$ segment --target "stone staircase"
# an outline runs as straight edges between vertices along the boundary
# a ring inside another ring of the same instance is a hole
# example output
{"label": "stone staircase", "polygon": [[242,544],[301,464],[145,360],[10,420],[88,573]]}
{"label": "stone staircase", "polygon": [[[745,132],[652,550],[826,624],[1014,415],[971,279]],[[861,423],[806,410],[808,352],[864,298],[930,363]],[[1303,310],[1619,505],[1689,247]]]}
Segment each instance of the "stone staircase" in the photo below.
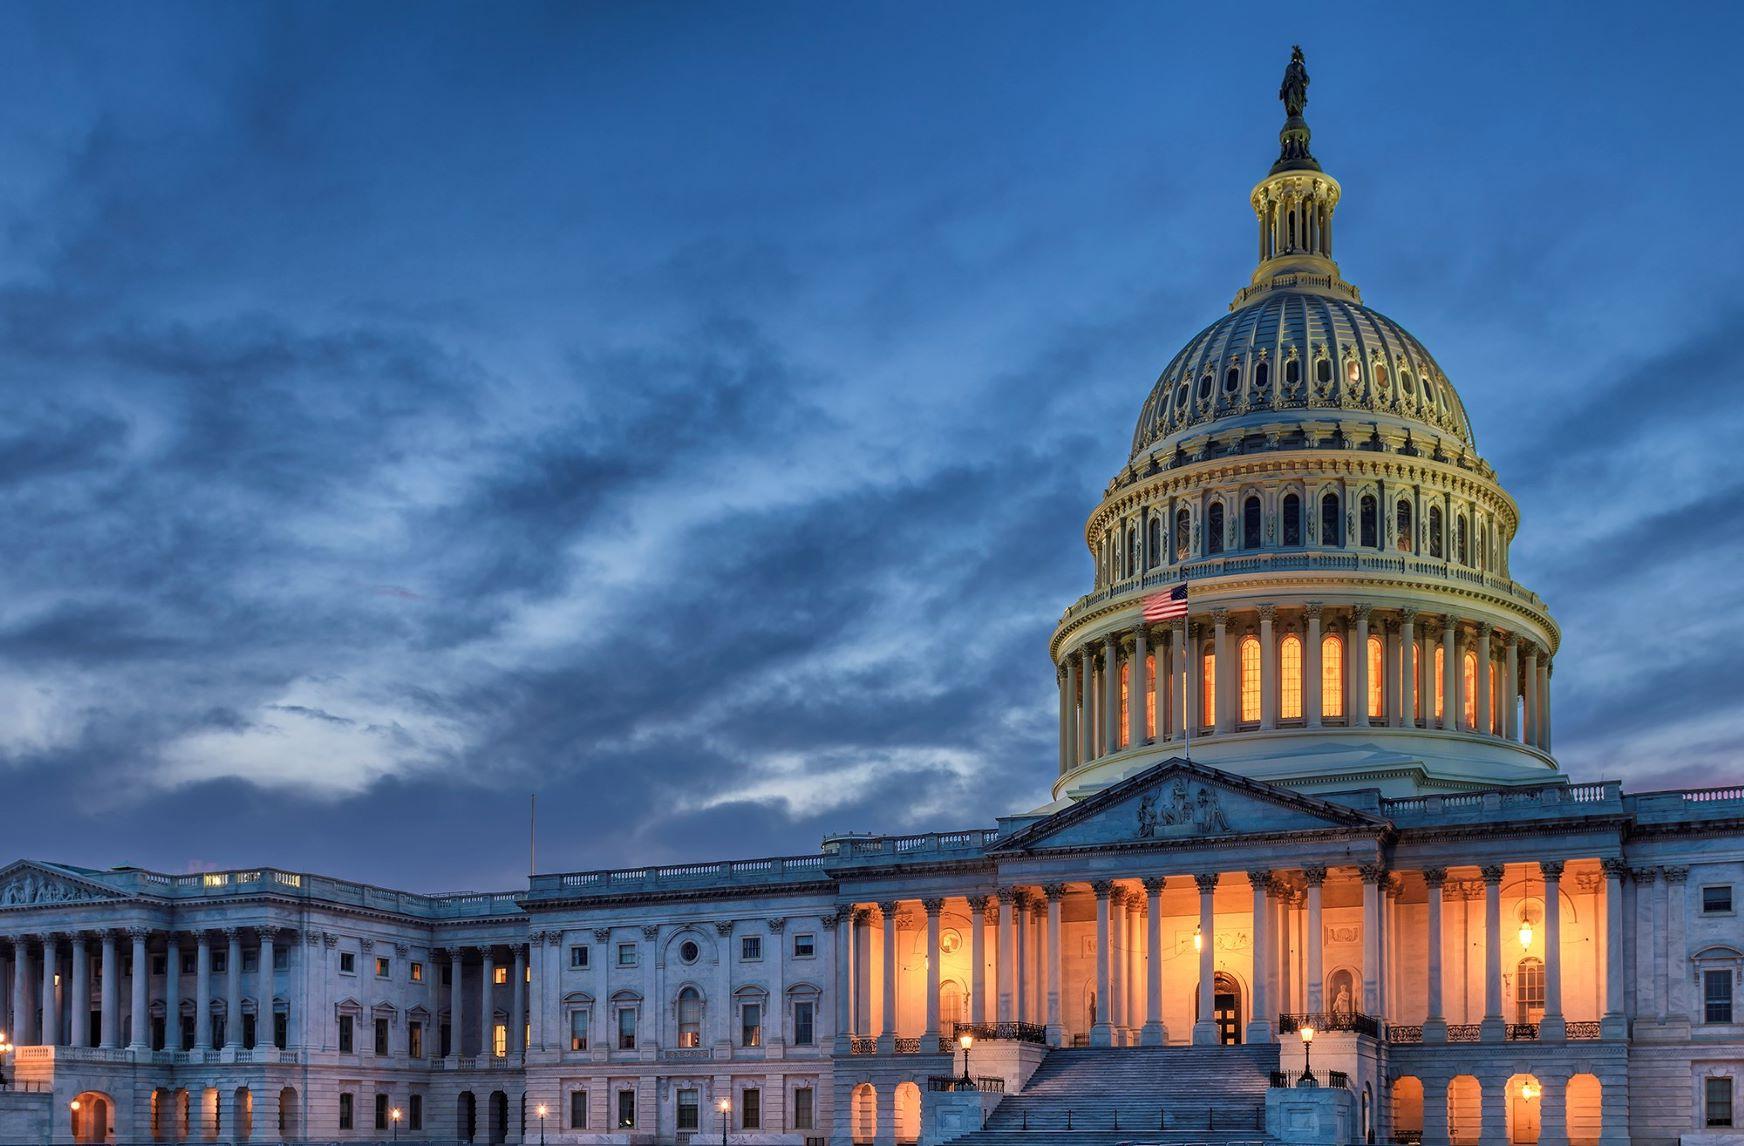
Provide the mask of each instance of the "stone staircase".
{"label": "stone staircase", "polygon": [[1056,1142],[1078,1146],[1121,1146],[1125,1144],[1202,1144],[1264,1143],[1264,1102],[1271,1072],[1280,1068],[1277,1044],[1222,1047],[1066,1048],[1051,1051],[1020,1093],[1006,1096],[982,1130],[954,1140],[953,1146],[1039,1146]]}

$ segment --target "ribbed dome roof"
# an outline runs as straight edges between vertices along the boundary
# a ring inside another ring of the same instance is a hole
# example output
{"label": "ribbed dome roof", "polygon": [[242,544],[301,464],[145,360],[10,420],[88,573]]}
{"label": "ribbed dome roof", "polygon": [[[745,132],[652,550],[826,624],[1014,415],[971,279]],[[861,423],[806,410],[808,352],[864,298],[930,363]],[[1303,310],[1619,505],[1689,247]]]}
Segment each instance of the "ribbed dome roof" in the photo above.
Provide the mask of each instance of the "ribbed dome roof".
{"label": "ribbed dome roof", "polygon": [[1470,424],[1459,397],[1423,345],[1391,319],[1356,302],[1322,292],[1273,289],[1217,320],[1189,342],[1166,367],[1142,408],[1134,436],[1133,456],[1212,430],[1310,420],[1348,412],[1370,416],[1374,421],[1437,431],[1431,437],[1452,435],[1475,450]]}

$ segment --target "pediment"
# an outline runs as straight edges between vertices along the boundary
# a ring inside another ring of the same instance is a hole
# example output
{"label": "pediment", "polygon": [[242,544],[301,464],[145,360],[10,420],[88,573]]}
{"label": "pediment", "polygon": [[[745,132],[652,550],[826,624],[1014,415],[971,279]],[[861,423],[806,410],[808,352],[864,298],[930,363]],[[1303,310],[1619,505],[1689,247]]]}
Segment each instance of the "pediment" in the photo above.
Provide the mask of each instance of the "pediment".
{"label": "pediment", "polygon": [[1390,826],[1386,821],[1351,808],[1176,758],[1164,761],[1002,839],[992,850],[999,852],[1074,849],[1099,846],[1202,841],[1221,837],[1272,836],[1304,832],[1359,829],[1384,830]]}
{"label": "pediment", "polygon": [[123,894],[99,882],[56,867],[32,861],[18,861],[0,870],[0,909],[124,899]]}

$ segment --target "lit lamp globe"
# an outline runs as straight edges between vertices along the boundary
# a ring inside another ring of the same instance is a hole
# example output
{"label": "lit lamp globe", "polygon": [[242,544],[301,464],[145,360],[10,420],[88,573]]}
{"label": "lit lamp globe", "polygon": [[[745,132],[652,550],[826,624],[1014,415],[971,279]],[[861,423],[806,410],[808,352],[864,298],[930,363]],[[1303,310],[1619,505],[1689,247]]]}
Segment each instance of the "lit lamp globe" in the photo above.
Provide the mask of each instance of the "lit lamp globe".
{"label": "lit lamp globe", "polygon": [[1304,1069],[1297,1085],[1311,1087],[1317,1085],[1316,1081],[1311,1069],[1311,1045],[1316,1033],[1313,1025],[1304,1025],[1299,1030],[1304,1052]]}

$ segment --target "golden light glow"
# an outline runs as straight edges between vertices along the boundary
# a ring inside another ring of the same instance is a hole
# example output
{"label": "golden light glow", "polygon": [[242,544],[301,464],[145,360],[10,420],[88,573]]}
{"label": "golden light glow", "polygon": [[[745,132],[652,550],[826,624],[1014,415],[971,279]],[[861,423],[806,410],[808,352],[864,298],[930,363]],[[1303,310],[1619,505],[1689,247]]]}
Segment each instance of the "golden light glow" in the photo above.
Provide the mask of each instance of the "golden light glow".
{"label": "golden light glow", "polygon": [[1329,634],[1322,639],[1322,660],[1321,682],[1322,696],[1322,715],[1328,718],[1342,718],[1344,714],[1344,671],[1342,638],[1335,634]]}
{"label": "golden light glow", "polygon": [[971,1034],[966,1033],[959,1037],[960,1046],[965,1050],[970,1049],[974,1040]]}
{"label": "golden light glow", "polygon": [[1120,747],[1128,747],[1130,724],[1130,695],[1131,665],[1129,661],[1122,661],[1119,670],[1119,712],[1117,734],[1117,740]]}
{"label": "golden light glow", "polygon": [[1196,952],[1203,952],[1204,941],[1201,927],[1196,926],[1193,941],[1194,948]]}
{"label": "golden light glow", "polygon": [[1147,653],[1146,662],[1147,669],[1146,680],[1152,682],[1152,687],[1146,689],[1145,702],[1145,725],[1147,737],[1154,739],[1157,734],[1157,712],[1156,707],[1157,693],[1155,687],[1156,677],[1156,656]]}
{"label": "golden light glow", "polygon": [[1522,1082],[1520,1091],[1522,1099],[1529,1101],[1536,1100],[1541,1095],[1541,1088],[1534,1082],[1529,1079]]}
{"label": "golden light glow", "polygon": [[731,1100],[723,1097],[718,1101],[717,1106],[718,1110],[724,1114],[731,1109]]}
{"label": "golden light glow", "polygon": [[390,1110],[390,1119],[396,1123],[402,1119],[402,1112],[400,1108],[396,1107]]}
{"label": "golden light glow", "polygon": [[1246,723],[1257,723],[1261,717],[1261,654],[1260,643],[1256,636],[1249,635],[1241,639],[1239,646],[1240,687],[1240,720]]}
{"label": "golden light glow", "polygon": [[1467,652],[1463,658],[1462,719],[1463,728],[1474,731],[1476,727],[1477,661],[1475,653]]}
{"label": "golden light glow", "polygon": [[1384,684],[1384,645],[1378,636],[1370,636],[1367,640],[1367,711],[1370,718],[1384,718]]}
{"label": "golden light glow", "polygon": [[1443,647],[1437,646],[1434,653],[1434,685],[1434,716],[1438,721],[1444,718],[1445,708],[1445,691],[1446,651]]}
{"label": "golden light glow", "polygon": [[548,1107],[541,1103],[536,1109],[537,1116],[542,1119],[546,1117],[548,1113]]}
{"label": "golden light glow", "polygon": [[74,1098],[69,1105],[71,1110],[76,1112],[81,1109],[82,1105],[80,1100]]}
{"label": "golden light glow", "polygon": [[1523,950],[1530,948],[1534,937],[1534,930],[1530,919],[1523,919],[1518,934],[1520,944]]}
{"label": "golden light glow", "polygon": [[1215,727],[1216,711],[1216,657],[1214,652],[1207,652],[1202,657],[1201,683],[1202,725],[1206,728]]}
{"label": "golden light glow", "polygon": [[1311,1043],[1315,1036],[1315,1029],[1311,1026],[1305,1026],[1300,1029],[1300,1034],[1301,1038],[1304,1043]]}
{"label": "golden light glow", "polygon": [[1303,647],[1301,639],[1293,634],[1287,634],[1280,645],[1280,675],[1281,695],[1280,718],[1287,720],[1303,718]]}

